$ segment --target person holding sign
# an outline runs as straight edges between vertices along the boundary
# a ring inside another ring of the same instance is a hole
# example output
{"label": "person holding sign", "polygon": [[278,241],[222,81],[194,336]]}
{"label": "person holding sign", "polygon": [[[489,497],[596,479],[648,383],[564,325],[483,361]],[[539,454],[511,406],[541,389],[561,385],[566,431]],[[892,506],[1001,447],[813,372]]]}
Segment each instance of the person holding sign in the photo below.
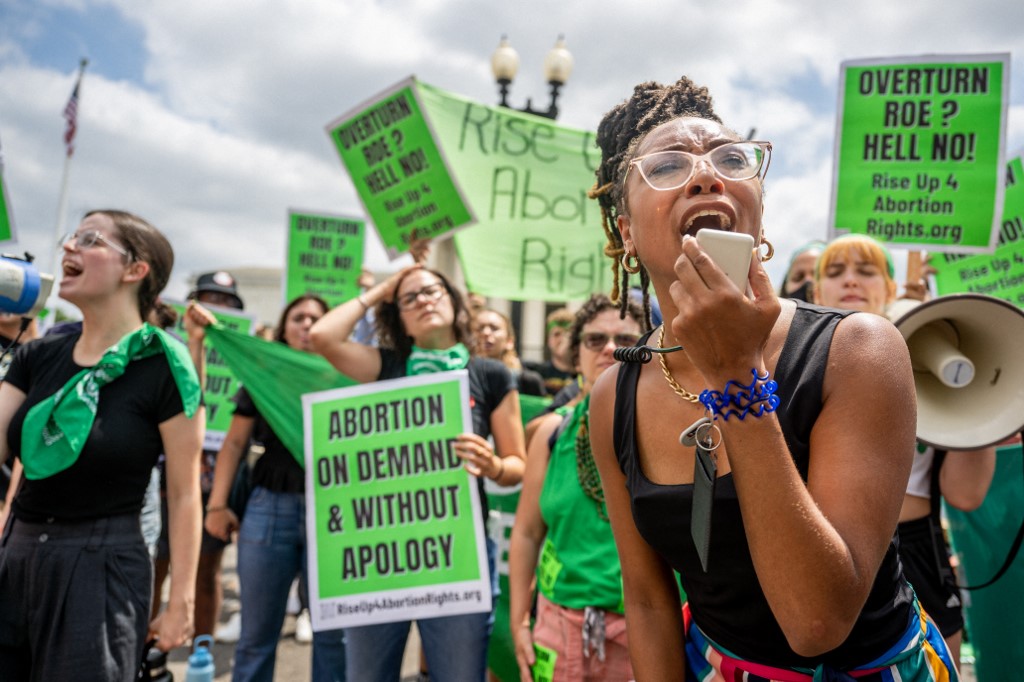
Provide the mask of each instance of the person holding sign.
{"label": "person holding sign", "polygon": [[[277,645],[285,616],[289,590],[295,577],[306,574],[305,473],[296,456],[287,449],[260,414],[245,388],[241,388],[235,398],[236,408],[227,434],[217,457],[205,524],[208,533],[226,543],[239,527],[239,520],[228,504],[230,492],[243,456],[248,452],[250,441],[254,440],[264,445],[264,453],[256,463],[252,473],[253,488],[240,529],[238,547],[238,570],[240,582],[241,632],[235,651],[233,678],[236,682],[273,679]],[[309,330],[328,310],[327,302],[317,296],[303,295],[292,300],[283,310],[275,330],[275,340],[297,350],[312,351]],[[345,650],[341,631],[322,631],[313,634],[312,679],[318,681],[345,680]],[[216,322],[215,317],[200,305],[192,304],[187,311],[192,323],[204,327]]]}
{"label": "person holding sign", "polygon": [[[631,302],[622,320],[615,305],[604,295],[593,295],[578,312],[569,334],[571,353],[582,380],[581,401],[564,416],[554,413],[543,418],[529,447],[526,472],[510,543],[510,616],[521,680],[531,680],[533,670],[539,679],[628,681],[633,679],[622,607],[622,577],[598,473],[591,452],[589,434],[589,391],[600,374],[615,363],[613,349],[636,344],[646,320],[640,305]],[[530,626],[534,573],[538,588],[536,625]],[[547,677],[538,668],[538,651],[547,654]]]}
{"label": "person holding sign", "polygon": [[[942,529],[940,515],[940,500],[961,511],[973,511],[983,503],[994,474],[996,459],[994,446],[972,451],[942,451],[919,443],[914,454],[909,484],[900,510],[898,530],[900,556],[905,574],[926,612],[936,622],[959,667],[959,654],[964,625],[960,593],[950,561],[951,552]],[[893,302],[897,290],[891,256],[884,246],[869,236],[851,235],[833,240],[822,253],[815,269],[816,280],[815,299],[819,304],[847,310],[856,310],[884,316],[888,305]]]}
{"label": "person holding sign", "polygon": [[[763,179],[771,144],[745,139],[719,122],[707,91],[684,77],[674,84],[640,83],[630,98],[604,115],[596,138],[603,155],[592,194],[600,200],[609,253],[625,268],[617,290],[627,292],[630,272],[654,287],[666,323],[650,335],[659,358],[647,365],[639,351],[600,377],[591,392],[590,435],[622,566],[631,659],[637,679],[682,679],[688,674],[705,679],[731,679],[748,674],[775,680],[837,679],[842,674],[881,668],[903,680],[932,680],[932,669],[944,666],[957,678],[942,636],[922,614],[901,572],[893,535],[910,468],[915,432],[915,395],[909,355],[898,331],[887,321],[868,315],[850,315],[777,298],[763,266],[753,258],[743,292],[697,243],[700,229],[746,234],[762,242]],[[689,602],[682,608],[674,573],[678,572]]]}
{"label": "person holding sign", "polygon": [[[88,213],[76,231],[63,239],[61,297],[78,307],[84,317],[81,331],[42,338],[19,348],[0,391],[0,464],[13,452],[24,466],[25,477],[0,545],[0,676],[10,680],[135,679],[149,632],[163,652],[182,645],[192,634],[192,610],[200,537],[199,461],[205,415],[198,378],[184,345],[145,322],[173,267],[173,249],[165,237],[145,220],[124,211],[106,210]],[[140,509],[159,454],[165,453],[171,542],[174,553],[168,608],[153,622],[149,621],[153,571],[140,525]]]}
{"label": "person holding sign", "polygon": [[[468,369],[474,433],[461,434],[453,447],[469,472],[479,478],[480,494],[484,500],[482,477],[490,478],[500,485],[514,485],[522,480],[525,448],[516,383],[508,369],[494,359],[470,358],[470,317],[462,296],[440,272],[417,265],[404,268],[358,297],[330,310],[311,330],[313,347],[339,371],[360,383],[464,368]],[[418,628],[431,675],[439,680],[484,680],[486,668],[486,654],[493,613],[477,613],[417,621]],[[399,680],[402,656],[411,623],[407,621],[346,629],[347,668],[350,679],[390,681]],[[370,306],[375,306],[381,347],[375,348],[349,341],[352,328]],[[487,539],[492,590],[496,590],[495,544]]]}

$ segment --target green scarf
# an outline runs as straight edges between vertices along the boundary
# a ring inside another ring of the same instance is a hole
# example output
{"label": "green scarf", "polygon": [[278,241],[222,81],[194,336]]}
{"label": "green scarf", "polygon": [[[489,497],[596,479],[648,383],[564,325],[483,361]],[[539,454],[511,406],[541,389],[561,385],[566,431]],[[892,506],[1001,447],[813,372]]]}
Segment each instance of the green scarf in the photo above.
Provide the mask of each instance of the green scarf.
{"label": "green scarf", "polygon": [[93,426],[101,388],[121,377],[130,362],[160,353],[165,355],[181,397],[186,416],[193,417],[200,403],[201,391],[197,375],[186,347],[165,332],[146,323],[141,328],[124,336],[118,343],[107,350],[95,366],[81,370],[53,395],[32,407],[24,418],[21,457],[27,479],[35,480],[47,478],[72,466],[77,460]]}
{"label": "green scarf", "polygon": [[460,342],[450,348],[441,350],[427,349],[420,348],[414,345],[406,363],[406,371],[408,376],[413,376],[460,369],[467,367],[470,357],[469,352],[465,345]]}

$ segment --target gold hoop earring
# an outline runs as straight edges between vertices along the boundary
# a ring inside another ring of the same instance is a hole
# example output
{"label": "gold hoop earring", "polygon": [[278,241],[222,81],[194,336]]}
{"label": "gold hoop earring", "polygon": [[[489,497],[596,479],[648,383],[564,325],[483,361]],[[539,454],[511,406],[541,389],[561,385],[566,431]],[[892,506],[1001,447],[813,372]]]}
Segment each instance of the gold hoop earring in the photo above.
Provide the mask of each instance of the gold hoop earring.
{"label": "gold hoop earring", "polygon": [[[772,244],[763,235],[761,238],[761,242],[758,248],[758,256],[761,263],[770,261],[773,257],[775,252]],[[767,252],[763,256],[760,252],[760,246],[767,246]]]}
{"label": "gold hoop earring", "polygon": [[[638,256],[631,255],[627,250],[620,258],[621,267],[629,274],[637,274],[640,270],[640,262]],[[633,260],[633,265],[628,264],[631,257]]]}

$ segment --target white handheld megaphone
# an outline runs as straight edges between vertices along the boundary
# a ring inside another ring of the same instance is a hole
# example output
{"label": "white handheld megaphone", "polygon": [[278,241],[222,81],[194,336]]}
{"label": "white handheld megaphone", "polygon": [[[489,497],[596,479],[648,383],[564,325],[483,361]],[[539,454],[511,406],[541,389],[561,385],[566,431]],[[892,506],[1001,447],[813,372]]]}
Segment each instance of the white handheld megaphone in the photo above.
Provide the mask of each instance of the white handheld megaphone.
{"label": "white handheld megaphone", "polygon": [[43,308],[50,294],[54,279],[52,275],[40,273],[32,263],[32,258],[28,253],[24,259],[4,253],[0,258],[0,313],[20,314],[24,317],[35,317]]}
{"label": "white handheld megaphone", "polygon": [[888,314],[907,342],[913,364],[918,406],[917,440],[943,450],[971,450],[995,444],[1021,431],[1024,426],[1024,354],[1020,351],[1024,341],[1024,311],[1001,299],[980,294],[955,294],[923,302],[900,300],[891,306]]}

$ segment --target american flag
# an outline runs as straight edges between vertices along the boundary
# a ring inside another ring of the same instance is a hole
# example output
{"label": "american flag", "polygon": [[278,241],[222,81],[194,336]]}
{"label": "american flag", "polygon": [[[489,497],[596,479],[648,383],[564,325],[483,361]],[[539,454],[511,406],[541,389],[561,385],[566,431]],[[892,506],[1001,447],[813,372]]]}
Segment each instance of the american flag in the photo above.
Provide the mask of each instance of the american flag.
{"label": "american flag", "polygon": [[80,76],[64,110],[63,115],[67,123],[64,135],[64,139],[66,146],[66,153],[67,157],[71,157],[74,152],[74,140],[77,128],[77,113],[79,94],[79,88],[82,81]]}

